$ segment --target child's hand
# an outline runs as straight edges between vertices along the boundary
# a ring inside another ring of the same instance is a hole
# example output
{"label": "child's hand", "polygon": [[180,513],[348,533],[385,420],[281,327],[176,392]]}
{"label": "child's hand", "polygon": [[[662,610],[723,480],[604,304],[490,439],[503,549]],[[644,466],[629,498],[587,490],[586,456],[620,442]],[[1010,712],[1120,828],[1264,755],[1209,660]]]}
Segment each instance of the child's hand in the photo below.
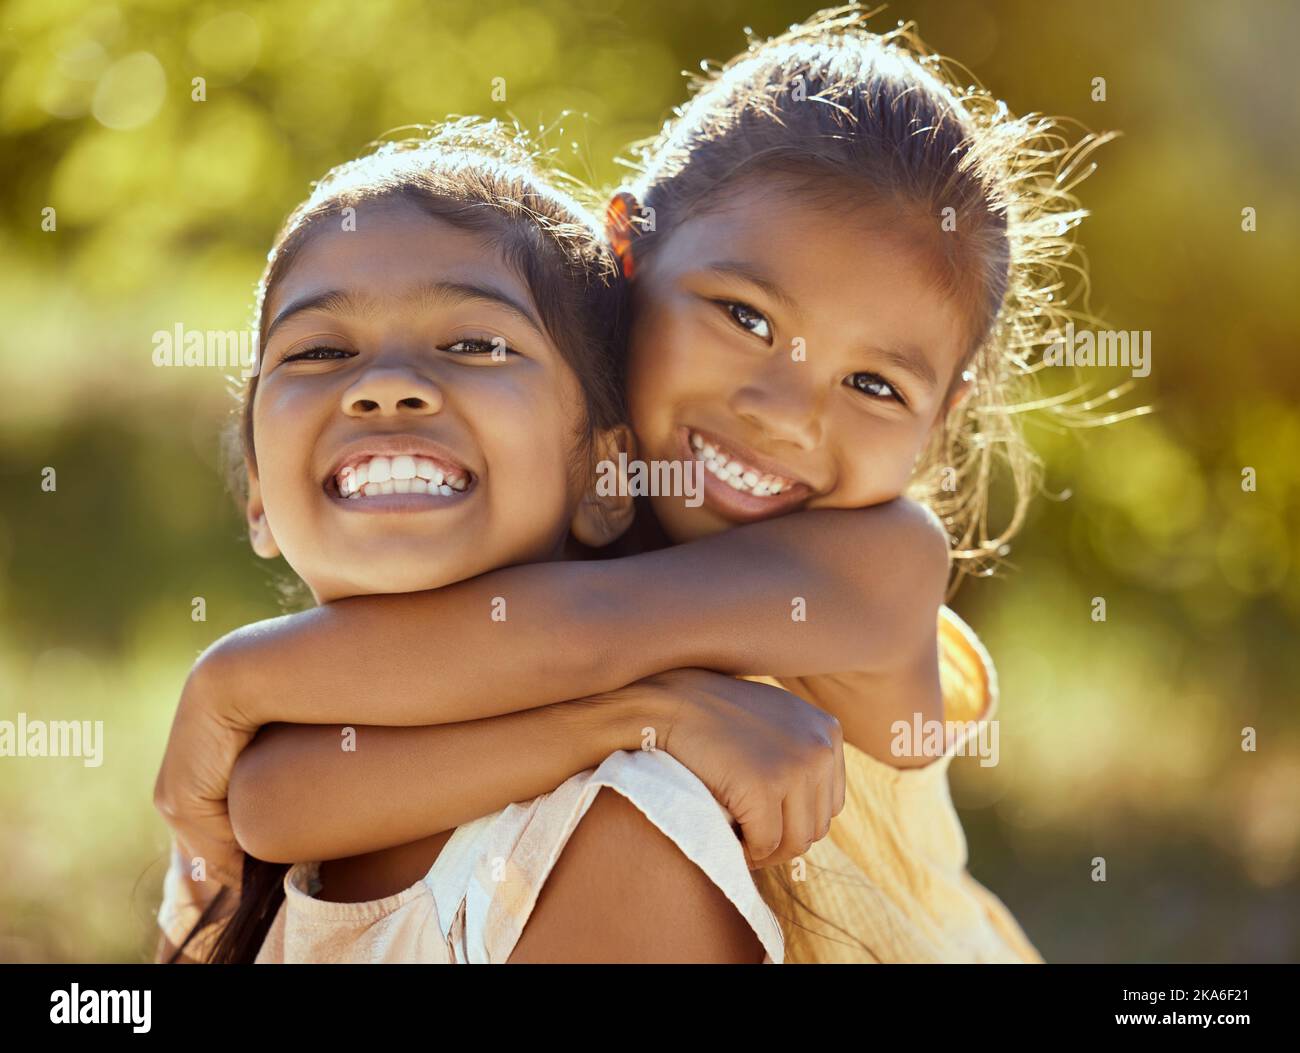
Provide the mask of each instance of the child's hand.
{"label": "child's hand", "polygon": [[234,837],[226,801],[231,772],[243,748],[251,741],[257,729],[244,728],[221,716],[208,697],[212,671],[204,658],[196,666],[187,681],[173,723],[165,755],[155,784],[154,803],[172,830],[185,860],[204,859],[208,878],[234,890],[240,887],[244,853]]}
{"label": "child's hand", "polygon": [[683,669],[644,679],[626,690],[647,690],[663,695],[670,704],[671,722],[658,745],[698,776],[740,825],[747,860],[751,869],[782,864],[798,856],[828,833],[832,818],[843,809],[845,798],[845,766],[840,723],[830,714],[777,687],[698,669]]}

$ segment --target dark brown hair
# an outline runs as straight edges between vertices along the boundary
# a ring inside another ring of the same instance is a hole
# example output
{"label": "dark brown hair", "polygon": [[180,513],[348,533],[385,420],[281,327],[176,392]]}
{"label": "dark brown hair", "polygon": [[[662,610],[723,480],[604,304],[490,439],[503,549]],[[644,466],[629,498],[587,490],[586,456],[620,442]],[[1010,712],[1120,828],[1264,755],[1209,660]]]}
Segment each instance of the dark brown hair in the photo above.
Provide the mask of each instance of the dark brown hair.
{"label": "dark brown hair", "polygon": [[[610,217],[634,246],[633,261],[648,259],[684,220],[724,204],[727,190],[758,178],[837,209],[873,208],[873,217],[915,237],[930,254],[939,286],[956,298],[969,322],[968,343],[948,389],[953,394],[967,370],[974,376],[973,392],[947,415],[914,475],[909,494],[935,510],[952,537],[958,577],[1005,554],[1007,541],[1019,530],[1038,479],[1038,464],[1020,432],[1019,410],[1056,407],[1068,420],[1070,405],[1028,401],[1034,351],[1074,313],[1065,309],[1063,271],[1077,270],[1069,234],[1085,215],[1072,194],[1092,150],[1110,136],[1089,136],[1070,146],[1050,118],[1016,118],[963,70],[929,51],[909,24],[881,34],[868,30],[869,14],[856,5],[822,12],[774,39],[752,42],[746,51],[695,80],[693,96],[654,137],[638,146],[630,192],[642,209],[635,217],[616,201]],[[756,883],[792,937],[806,938],[799,916],[820,919],[870,956],[871,948],[802,901],[782,868],[755,871]],[[1013,492],[1009,521],[999,530],[988,529],[988,494],[997,462],[1009,470]],[[830,882],[857,881],[856,876],[826,873]],[[835,941],[838,936],[825,930],[814,935]]]}
{"label": "dark brown hair", "polygon": [[[405,202],[454,226],[490,238],[506,264],[525,281],[548,334],[578,379],[584,396],[585,416],[576,424],[576,468],[586,463],[594,432],[624,423],[623,368],[627,319],[627,284],[595,218],[574,198],[546,181],[537,156],[520,133],[509,135],[498,123],[463,119],[440,126],[419,138],[385,142],[368,154],[332,169],[286,220],[273,243],[257,293],[256,318],[260,354],[266,339],[265,307],[272,291],[292,265],[296,255],[323,221],[339,221],[345,208],[397,201]],[[238,902],[206,960],[213,963],[253,963],[284,898],[283,882],[289,865],[269,863],[246,855]],[[256,465],[252,408],[258,380],[255,373],[243,391],[236,473],[242,470],[244,456]],[[227,908],[231,891],[222,888],[178,949],[177,955]],[[246,498],[246,479],[235,479],[237,493]]]}

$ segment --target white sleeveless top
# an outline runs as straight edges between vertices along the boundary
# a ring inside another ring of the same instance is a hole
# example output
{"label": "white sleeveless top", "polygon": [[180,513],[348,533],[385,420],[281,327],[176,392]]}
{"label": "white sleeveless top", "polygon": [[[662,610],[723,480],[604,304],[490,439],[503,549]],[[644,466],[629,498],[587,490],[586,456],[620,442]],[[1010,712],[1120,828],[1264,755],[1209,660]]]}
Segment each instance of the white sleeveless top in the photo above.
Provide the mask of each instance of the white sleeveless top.
{"label": "white sleeveless top", "polygon": [[[296,863],[285,876],[285,899],[256,958],[256,963],[506,963],[523,931],[546,880],[571,835],[603,786],[623,794],[723,891],[754,930],[765,950],[763,964],[781,964],[785,956],[780,924],[759,893],[747,865],[731,816],[692,772],[664,751],[616,751],[597,767],[575,775],[553,791],[461,826],[454,832],[423,879],[404,890],[378,900],[344,903],[317,900],[319,863]],[[200,904],[186,901],[190,889],[178,853],[174,852],[158,920],[174,946],[181,943],[199,912]],[[186,953],[201,955],[216,934],[212,925],[193,940]]]}

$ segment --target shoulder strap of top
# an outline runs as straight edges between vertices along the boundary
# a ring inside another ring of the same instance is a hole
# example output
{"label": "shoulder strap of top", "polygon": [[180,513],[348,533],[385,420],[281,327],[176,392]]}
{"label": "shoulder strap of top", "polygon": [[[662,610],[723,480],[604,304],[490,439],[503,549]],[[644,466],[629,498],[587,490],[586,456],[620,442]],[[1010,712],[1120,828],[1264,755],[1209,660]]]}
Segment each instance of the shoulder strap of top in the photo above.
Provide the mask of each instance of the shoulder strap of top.
{"label": "shoulder strap of top", "polygon": [[996,669],[988,652],[972,629],[950,608],[942,606],[938,619],[941,681],[944,699],[945,721],[975,721],[991,719],[996,713],[998,701],[998,686]]}

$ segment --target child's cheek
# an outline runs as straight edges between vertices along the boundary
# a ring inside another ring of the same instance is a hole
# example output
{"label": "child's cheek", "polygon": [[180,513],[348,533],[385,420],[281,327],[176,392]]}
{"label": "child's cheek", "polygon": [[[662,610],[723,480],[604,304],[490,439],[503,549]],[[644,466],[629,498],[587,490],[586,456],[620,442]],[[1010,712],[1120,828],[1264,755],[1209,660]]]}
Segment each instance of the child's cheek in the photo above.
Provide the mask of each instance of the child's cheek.
{"label": "child's cheek", "polygon": [[924,434],[908,422],[876,420],[855,429],[853,438],[841,444],[839,460],[842,466],[833,504],[837,507],[865,507],[893,500],[905,492],[911,481],[917,456],[921,451]]}
{"label": "child's cheek", "polygon": [[710,352],[707,333],[683,310],[661,309],[646,317],[638,329],[631,344],[629,368],[629,401],[632,408],[634,427],[660,425],[701,385],[701,380],[709,371]]}
{"label": "child's cheek", "polygon": [[577,479],[572,467],[584,409],[579,388],[559,383],[557,378],[541,374],[525,377],[520,373],[517,382],[501,382],[479,400],[475,430],[488,466],[492,515],[497,527],[506,533],[511,562],[551,559],[550,549],[568,530],[575,493],[586,485],[585,479]]}
{"label": "child's cheek", "polygon": [[254,415],[254,434],[261,494],[268,524],[286,556],[302,548],[320,511],[314,503],[324,497],[318,490],[323,482],[314,478],[315,439],[319,429],[320,392],[314,395],[302,385],[267,383],[259,390]]}
{"label": "child's cheek", "polygon": [[296,563],[298,554],[309,546],[308,539],[312,531],[314,519],[309,488],[309,478],[287,458],[271,455],[266,458],[259,475],[264,509],[268,525],[282,552],[292,565]]}

